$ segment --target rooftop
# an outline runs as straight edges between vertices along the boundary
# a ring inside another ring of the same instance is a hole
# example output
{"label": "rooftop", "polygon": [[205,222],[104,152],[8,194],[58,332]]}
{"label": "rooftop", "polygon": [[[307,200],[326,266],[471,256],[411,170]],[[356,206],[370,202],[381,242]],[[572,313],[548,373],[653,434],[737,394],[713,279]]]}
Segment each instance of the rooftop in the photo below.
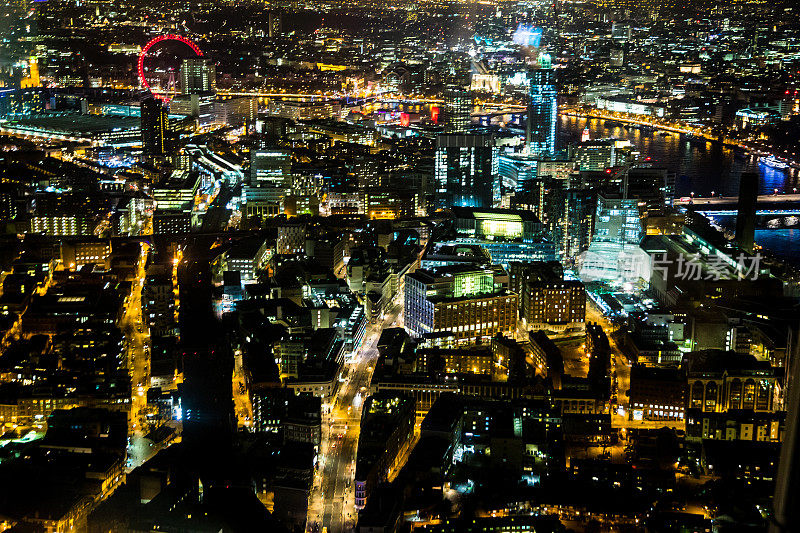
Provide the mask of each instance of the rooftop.
{"label": "rooftop", "polygon": [[517,221],[540,222],[534,213],[530,211],[498,208],[476,208],[453,206],[451,209],[455,218],[460,219],[472,218],[478,220],[492,220]]}
{"label": "rooftop", "polygon": [[71,114],[59,113],[47,113],[28,116],[11,121],[5,126],[12,128],[29,128],[43,131],[58,132],[73,135],[94,135],[114,131],[138,129],[140,125],[140,118],[116,115]]}

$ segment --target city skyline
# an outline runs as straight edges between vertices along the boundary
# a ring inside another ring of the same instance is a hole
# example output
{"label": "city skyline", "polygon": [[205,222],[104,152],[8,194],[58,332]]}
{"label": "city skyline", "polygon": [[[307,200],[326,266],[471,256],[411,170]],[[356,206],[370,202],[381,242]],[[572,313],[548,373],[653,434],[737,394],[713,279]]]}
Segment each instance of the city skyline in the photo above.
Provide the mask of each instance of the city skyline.
{"label": "city skyline", "polygon": [[800,9],[792,2],[735,1],[439,2],[177,2],[75,0],[0,0],[0,463],[0,531],[39,533],[205,532],[382,533],[508,532],[569,533],[698,531],[779,533],[798,530],[796,442],[800,370]]}

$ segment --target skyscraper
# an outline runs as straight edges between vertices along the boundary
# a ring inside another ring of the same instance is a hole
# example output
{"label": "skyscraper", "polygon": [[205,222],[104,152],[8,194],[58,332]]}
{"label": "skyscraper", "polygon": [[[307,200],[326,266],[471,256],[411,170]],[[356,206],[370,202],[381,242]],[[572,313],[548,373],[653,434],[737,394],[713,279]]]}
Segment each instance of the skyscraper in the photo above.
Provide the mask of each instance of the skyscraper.
{"label": "skyscraper", "polygon": [[201,57],[187,58],[182,60],[180,73],[181,77],[181,87],[183,94],[196,94],[213,92],[216,87],[216,74],[215,67],[207,58]]}
{"label": "skyscraper", "polygon": [[497,149],[491,135],[445,135],[438,136],[435,160],[436,199],[438,207],[446,208],[453,206],[476,207],[492,207],[494,200],[495,176],[497,176]]}
{"label": "skyscraper", "polygon": [[472,93],[467,90],[455,88],[451,88],[444,92],[444,128],[446,133],[463,133],[468,131],[470,127],[473,101]]}
{"label": "skyscraper", "polygon": [[560,237],[556,244],[560,246],[561,260],[573,260],[580,254],[584,252],[589,248],[592,237],[594,220],[593,216],[596,202],[594,188],[570,188],[565,191],[564,202],[564,216],[560,224],[561,228]]}
{"label": "skyscraper", "polygon": [[595,205],[595,189],[571,186],[569,179],[565,179],[544,175],[528,182],[524,193],[518,195],[516,203],[520,208],[530,210],[542,221],[544,229],[554,244],[556,257],[565,262],[573,260],[588,249],[592,236]]}
{"label": "skyscraper", "polygon": [[547,63],[543,62],[542,66],[535,70],[531,71],[526,142],[529,154],[538,156],[551,155],[555,153],[556,149],[557,100],[557,93],[553,69],[548,67]]}
{"label": "skyscraper", "polygon": [[144,99],[141,103],[141,121],[140,128],[142,140],[143,154],[147,157],[155,157],[164,155],[168,150],[168,112],[166,107],[161,100],[151,97]]}

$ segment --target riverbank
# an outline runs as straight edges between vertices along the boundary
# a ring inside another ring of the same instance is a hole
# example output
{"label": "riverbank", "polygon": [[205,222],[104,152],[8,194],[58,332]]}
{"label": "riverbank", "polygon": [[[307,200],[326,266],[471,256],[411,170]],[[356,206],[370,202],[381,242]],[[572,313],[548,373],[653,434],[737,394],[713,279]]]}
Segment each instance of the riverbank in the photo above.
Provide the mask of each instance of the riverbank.
{"label": "riverbank", "polygon": [[[610,113],[600,109],[586,110],[574,108],[564,108],[559,111],[560,115],[580,118],[606,120],[649,127],[659,131],[688,135],[714,143],[720,143],[725,146],[740,149],[757,156],[766,156],[773,155],[773,153],[760,147],[751,145],[729,137],[719,135],[702,128],[698,128],[678,123],[666,124],[661,121],[648,120],[640,115],[633,115],[625,113],[615,112]],[[791,166],[795,168],[800,168],[800,162],[794,160],[786,154],[777,154]]]}

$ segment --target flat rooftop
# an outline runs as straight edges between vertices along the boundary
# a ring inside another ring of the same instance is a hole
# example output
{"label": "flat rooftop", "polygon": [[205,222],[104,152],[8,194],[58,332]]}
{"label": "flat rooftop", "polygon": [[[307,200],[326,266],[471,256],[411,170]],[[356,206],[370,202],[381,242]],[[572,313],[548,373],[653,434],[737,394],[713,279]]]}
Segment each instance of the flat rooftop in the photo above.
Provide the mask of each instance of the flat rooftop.
{"label": "flat rooftop", "polygon": [[112,131],[139,129],[140,123],[140,118],[136,117],[116,115],[73,114],[55,113],[46,113],[14,119],[5,124],[4,128],[21,128],[75,135],[90,135],[106,133]]}

